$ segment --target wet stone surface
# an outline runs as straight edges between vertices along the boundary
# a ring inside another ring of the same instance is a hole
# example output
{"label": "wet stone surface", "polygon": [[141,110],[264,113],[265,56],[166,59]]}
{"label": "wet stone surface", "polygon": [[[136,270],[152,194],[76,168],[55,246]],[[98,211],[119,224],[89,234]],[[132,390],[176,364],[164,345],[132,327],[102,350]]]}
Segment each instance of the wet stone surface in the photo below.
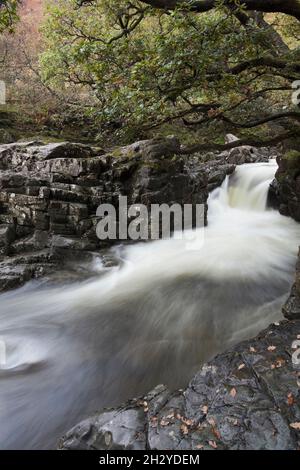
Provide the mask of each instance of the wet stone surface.
{"label": "wet stone surface", "polygon": [[74,449],[100,450],[127,449],[172,449],[176,450],[225,449],[300,449],[300,367],[293,364],[293,359],[299,356],[292,343],[300,337],[300,321],[283,322],[272,325],[252,340],[243,342],[229,352],[221,354],[201,368],[185,390],[171,393],[162,385],[157,387],[147,395],[139,399],[135,399],[118,408],[101,412],[86,420],[75,427],[60,441],[59,448],[67,450]]}

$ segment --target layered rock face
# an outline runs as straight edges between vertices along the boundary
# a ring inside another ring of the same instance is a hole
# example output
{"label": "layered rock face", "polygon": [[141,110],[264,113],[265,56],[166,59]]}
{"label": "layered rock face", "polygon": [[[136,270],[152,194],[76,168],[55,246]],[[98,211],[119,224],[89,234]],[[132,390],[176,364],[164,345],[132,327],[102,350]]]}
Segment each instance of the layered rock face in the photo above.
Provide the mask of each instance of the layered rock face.
{"label": "layered rock face", "polygon": [[60,442],[60,449],[105,450],[125,449],[144,450],[163,450],[238,449],[242,450],[265,449],[300,449],[299,425],[300,417],[300,400],[299,396],[300,376],[300,353],[293,348],[300,331],[300,321],[292,321],[272,325],[257,337],[249,341],[245,341],[229,352],[219,355],[209,363],[204,365],[185,390],[172,393],[162,386],[156,388],[146,396],[132,401],[116,409],[104,411],[83,422],[70,431]]}
{"label": "layered rock face", "polygon": [[177,154],[181,144],[174,138],[138,142],[132,145],[105,153],[101,149],[73,143],[61,143],[44,145],[40,142],[17,143],[0,146],[0,290],[14,288],[33,277],[41,276],[62,262],[67,253],[77,253],[98,251],[109,243],[99,241],[96,234],[96,226],[99,220],[96,216],[97,207],[103,203],[110,203],[118,207],[119,196],[128,196],[128,204],[142,203],[148,207],[152,204],[203,204],[206,215],[208,191],[222,182],[226,175],[234,171],[235,165],[226,163],[224,158],[207,163],[196,160],[193,164]]}
{"label": "layered rock face", "polygon": [[[280,204],[279,209],[282,214],[293,217],[296,221],[300,221],[300,152],[296,151],[291,151],[284,156],[277,159],[279,167],[276,176],[275,187],[278,199]],[[297,266],[295,283],[292,289],[291,294],[283,309],[284,316],[289,319],[300,319],[300,250],[299,253],[299,258]]]}
{"label": "layered rock face", "polygon": [[295,283],[292,288],[291,294],[289,298],[283,308],[283,312],[285,317],[288,319],[300,319],[300,251],[299,249],[298,263],[297,261],[296,272],[296,276]]}
{"label": "layered rock face", "polygon": [[277,160],[279,168],[276,174],[276,190],[280,205],[279,210],[284,215],[288,215],[294,218],[295,220],[300,221],[300,152],[296,151],[292,151],[283,156],[278,158]]}

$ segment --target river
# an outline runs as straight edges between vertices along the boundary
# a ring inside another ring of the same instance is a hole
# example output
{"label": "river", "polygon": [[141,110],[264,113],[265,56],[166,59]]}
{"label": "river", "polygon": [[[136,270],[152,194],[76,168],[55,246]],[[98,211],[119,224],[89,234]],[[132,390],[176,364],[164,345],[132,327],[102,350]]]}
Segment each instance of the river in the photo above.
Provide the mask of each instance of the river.
{"label": "river", "polygon": [[6,361],[0,369],[0,449],[40,449],[55,448],[58,438],[77,422],[103,407],[116,405],[127,399],[141,395],[162,382],[172,389],[184,387],[204,361],[244,339],[249,338],[271,323],[281,318],[281,307],[288,294],[293,277],[300,232],[299,224],[267,207],[268,188],[277,168],[276,162],[242,165],[209,197],[209,226],[197,231],[193,240],[171,239],[131,245],[119,250],[122,261],[121,265],[87,280],[70,284],[51,286],[33,281],[21,289],[0,295],[0,343],[6,346]]}

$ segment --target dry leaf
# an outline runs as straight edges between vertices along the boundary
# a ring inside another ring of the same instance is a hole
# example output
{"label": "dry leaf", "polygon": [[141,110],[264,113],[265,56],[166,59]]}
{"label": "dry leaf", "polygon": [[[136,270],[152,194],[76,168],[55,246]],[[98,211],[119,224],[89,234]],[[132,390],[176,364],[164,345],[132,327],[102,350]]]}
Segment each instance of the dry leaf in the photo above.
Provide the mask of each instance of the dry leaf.
{"label": "dry leaf", "polygon": [[218,440],[220,440],[221,436],[219,431],[215,428],[213,428],[213,433]]}
{"label": "dry leaf", "polygon": [[249,349],[251,353],[255,353],[256,351],[257,350],[253,347],[250,347]]}
{"label": "dry leaf", "polygon": [[194,424],[193,420],[184,418],[182,418],[182,422],[186,425],[188,426],[192,426]]}
{"label": "dry leaf", "polygon": [[165,417],[168,419],[173,419],[175,415],[173,411],[172,413],[171,413]]}
{"label": "dry leaf", "polygon": [[210,439],[209,444],[210,446],[215,449],[217,448],[217,445],[215,441],[211,441]]}
{"label": "dry leaf", "polygon": [[183,424],[182,424],[180,428],[182,433],[185,435],[187,435],[189,431],[187,425]]}
{"label": "dry leaf", "polygon": [[292,393],[289,393],[287,396],[287,403],[290,407],[291,406],[295,403],[295,401],[294,397]]}
{"label": "dry leaf", "polygon": [[241,369],[245,368],[245,364],[240,364],[238,368],[238,370],[243,370]]}
{"label": "dry leaf", "polygon": [[272,370],[276,368],[276,365],[274,364],[272,364],[271,367]]}
{"label": "dry leaf", "polygon": [[216,425],[216,423],[214,419],[213,418],[209,418],[208,420],[207,418],[208,423],[213,427],[217,426]]}
{"label": "dry leaf", "polygon": [[231,397],[235,398],[235,397],[237,393],[236,389],[234,388],[232,388],[230,392]]}
{"label": "dry leaf", "polygon": [[276,346],[272,346],[272,345],[268,347],[267,350],[270,351],[275,351],[276,350]]}
{"label": "dry leaf", "polygon": [[160,425],[164,427],[169,425],[170,423],[170,422],[163,419],[162,419],[160,423]]}
{"label": "dry leaf", "polygon": [[203,449],[204,446],[201,444],[199,444],[195,447],[198,449]]}
{"label": "dry leaf", "polygon": [[204,405],[201,409],[202,412],[206,415],[208,412],[208,406],[206,405]]}
{"label": "dry leaf", "polygon": [[300,422],[294,422],[296,423],[292,423],[291,422],[290,427],[296,430],[300,430]]}

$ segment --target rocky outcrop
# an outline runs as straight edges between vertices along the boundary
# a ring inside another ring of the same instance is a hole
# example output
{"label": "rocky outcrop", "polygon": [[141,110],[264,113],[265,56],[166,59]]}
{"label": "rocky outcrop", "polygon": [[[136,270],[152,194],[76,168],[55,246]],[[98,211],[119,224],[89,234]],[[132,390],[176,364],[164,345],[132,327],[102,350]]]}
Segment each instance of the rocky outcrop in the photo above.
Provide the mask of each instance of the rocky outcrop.
{"label": "rocky outcrop", "polygon": [[[77,258],[84,252],[97,252],[115,241],[100,241],[96,234],[96,227],[99,220],[96,216],[97,207],[103,203],[112,203],[117,210],[120,195],[128,197],[128,204],[145,204],[148,208],[152,204],[204,204],[204,223],[206,223],[208,192],[222,184],[226,176],[234,172],[236,164],[265,160],[271,149],[256,150],[251,147],[240,147],[227,152],[186,157],[180,155],[180,142],[174,137],[168,137],[142,141],[106,152],[99,148],[76,143],[65,142],[46,144],[38,141],[13,143],[0,146],[0,274],[1,280],[0,291],[21,284],[31,278],[53,269],[56,263],[61,264],[67,253],[75,253]],[[35,262],[38,256],[48,258],[42,270],[40,262]]]}
{"label": "rocky outcrop", "polygon": [[292,288],[291,294],[289,298],[283,308],[283,312],[285,317],[288,319],[300,319],[300,249],[298,259],[296,270],[296,275],[295,282]]}
{"label": "rocky outcrop", "polygon": [[[276,178],[272,185],[273,200],[276,196],[278,203],[279,211],[284,215],[293,217],[296,221],[300,221],[300,152],[296,151],[290,151],[277,159],[279,168],[276,174]],[[289,319],[300,319],[300,250],[296,273],[296,278],[289,298],[283,308],[284,316]]]}
{"label": "rocky outcrop", "polygon": [[172,393],[163,386],[158,386],[146,396],[132,401],[118,408],[101,412],[81,423],[69,432],[61,441],[59,447],[66,450],[75,449],[95,450],[132,449],[155,450],[250,449],[300,449],[300,355],[295,342],[300,338],[300,321],[292,321],[272,325],[255,338],[240,344],[232,350],[218,356],[209,363],[204,365],[185,390]]}
{"label": "rocky outcrop", "polygon": [[300,221],[300,152],[296,151],[291,151],[277,159],[279,168],[276,174],[276,179],[273,185],[274,191],[276,192],[279,202],[279,209],[282,214],[293,217],[295,220]]}
{"label": "rocky outcrop", "polygon": [[[105,153],[102,149],[69,142],[49,144],[45,145],[41,142],[20,142],[0,146],[0,290],[16,287],[31,278],[42,274],[57,262],[61,264],[67,251],[79,254],[84,251],[93,252],[106,247],[108,242],[100,242],[96,234],[96,226],[99,220],[96,216],[97,207],[103,203],[110,203],[117,207],[119,196],[128,196],[128,204],[142,203],[148,206],[152,204],[204,204],[205,209],[208,195],[208,171],[203,167],[195,169],[189,167],[183,157],[177,155],[180,145],[176,138],[143,141]],[[224,178],[229,169],[219,170],[219,178]],[[45,258],[44,266],[45,270],[41,269],[40,258]],[[216,167],[222,166],[218,161]],[[229,170],[234,171],[234,165]]]}

